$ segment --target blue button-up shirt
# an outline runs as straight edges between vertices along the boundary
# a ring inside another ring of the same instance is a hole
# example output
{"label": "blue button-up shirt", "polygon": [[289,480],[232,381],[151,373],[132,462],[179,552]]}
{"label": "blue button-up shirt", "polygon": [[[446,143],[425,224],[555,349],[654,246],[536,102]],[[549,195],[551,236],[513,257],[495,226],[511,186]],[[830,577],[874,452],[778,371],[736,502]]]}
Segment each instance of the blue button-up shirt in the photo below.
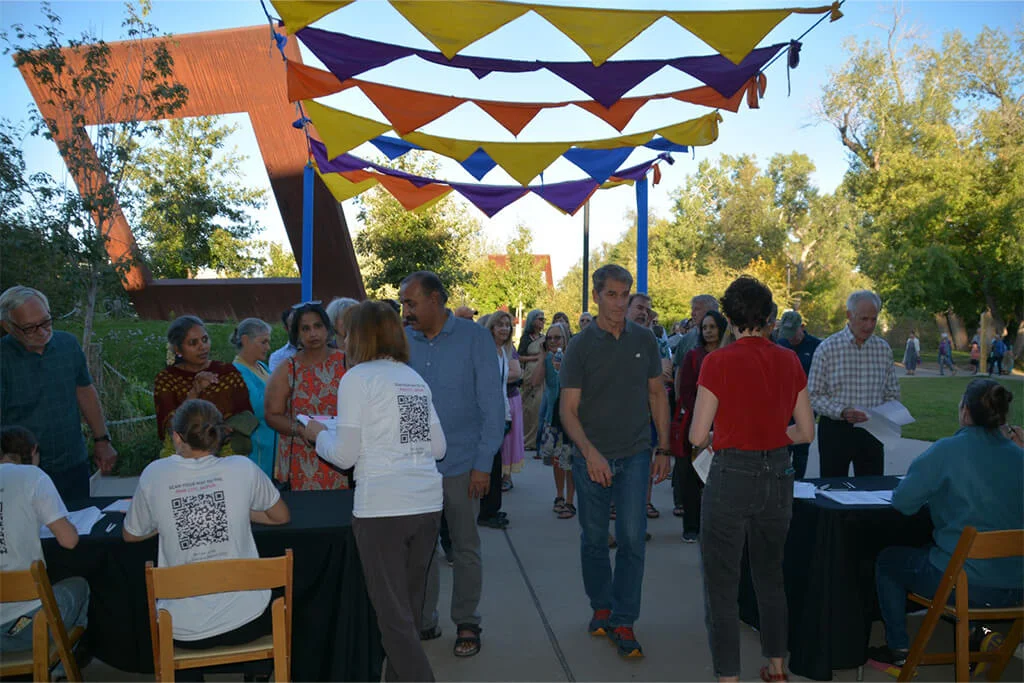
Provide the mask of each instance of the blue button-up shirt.
{"label": "blue button-up shirt", "polygon": [[447,440],[447,454],[437,465],[444,477],[463,475],[472,469],[490,473],[494,457],[501,445],[504,435],[504,402],[493,337],[486,329],[472,322],[456,317],[448,310],[448,317],[440,333],[431,339],[407,326],[406,332],[410,347],[409,365],[430,385],[434,405]]}
{"label": "blue button-up shirt", "polygon": [[0,424],[22,426],[31,431],[39,442],[40,467],[49,474],[59,473],[87,460],[87,452],[81,426],[81,417],[77,396],[77,388],[91,385],[92,381],[83,352],[76,338],[66,332],[54,331],[42,354],[29,351],[12,335],[5,336],[0,342]]}

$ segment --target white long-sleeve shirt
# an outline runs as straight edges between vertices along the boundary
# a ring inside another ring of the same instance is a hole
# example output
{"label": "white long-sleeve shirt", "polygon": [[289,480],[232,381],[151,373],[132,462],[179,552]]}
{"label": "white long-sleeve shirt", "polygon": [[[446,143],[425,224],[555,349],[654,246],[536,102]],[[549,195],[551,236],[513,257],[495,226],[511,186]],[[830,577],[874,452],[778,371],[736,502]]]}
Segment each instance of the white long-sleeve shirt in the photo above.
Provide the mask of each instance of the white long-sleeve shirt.
{"label": "white long-sleeve shirt", "polygon": [[430,387],[410,366],[388,359],[380,359],[359,364],[347,372],[339,384],[336,429],[323,431],[317,437],[316,449],[320,457],[343,469],[354,467],[354,476],[357,482],[353,513],[358,518],[403,516],[441,511],[443,503],[442,478],[435,463],[445,456],[446,440],[433,404]]}

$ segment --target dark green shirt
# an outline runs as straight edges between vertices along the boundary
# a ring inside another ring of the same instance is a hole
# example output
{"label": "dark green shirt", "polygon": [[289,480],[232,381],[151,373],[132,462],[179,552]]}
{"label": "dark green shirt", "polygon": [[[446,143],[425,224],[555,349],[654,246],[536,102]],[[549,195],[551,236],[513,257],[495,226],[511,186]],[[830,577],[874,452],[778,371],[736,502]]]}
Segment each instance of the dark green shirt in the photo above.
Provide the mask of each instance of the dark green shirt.
{"label": "dark green shirt", "polygon": [[647,380],[660,377],[662,370],[657,340],[648,329],[627,321],[618,339],[598,326],[596,321],[572,338],[566,350],[559,377],[562,389],[581,389],[579,416],[585,435],[603,456],[610,459],[632,456],[651,449],[651,417]]}
{"label": "dark green shirt", "polygon": [[81,417],[77,397],[77,388],[91,385],[92,381],[83,352],[76,338],[66,332],[54,331],[42,354],[30,352],[11,334],[0,340],[0,424],[7,426],[17,425],[29,429],[39,442],[40,467],[48,473],[58,473],[84,462],[88,456],[81,426]]}

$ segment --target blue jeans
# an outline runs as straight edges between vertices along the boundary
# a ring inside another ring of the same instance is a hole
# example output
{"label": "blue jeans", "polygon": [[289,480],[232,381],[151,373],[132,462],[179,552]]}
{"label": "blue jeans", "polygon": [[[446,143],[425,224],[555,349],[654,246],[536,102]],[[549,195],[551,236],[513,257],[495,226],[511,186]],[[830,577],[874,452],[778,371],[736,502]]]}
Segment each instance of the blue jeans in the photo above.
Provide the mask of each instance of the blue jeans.
{"label": "blue jeans", "polygon": [[[910,646],[906,623],[907,592],[913,592],[925,596],[934,596],[944,572],[936,567],[929,560],[930,547],[915,548],[894,546],[883,549],[876,560],[876,585],[881,614],[884,622],[887,644],[890,649],[907,650]],[[1024,593],[1021,588],[995,588],[969,582],[968,598],[969,606],[977,608],[1010,606],[1021,604]],[[948,602],[953,603],[955,590]]]}
{"label": "blue jeans", "polygon": [[[86,626],[89,600],[89,585],[83,577],[72,577],[58,582],[52,586],[58,610],[68,632],[76,626]],[[31,650],[33,646],[32,640],[33,630],[31,623],[14,635],[8,635],[8,631],[14,626],[16,619],[0,625],[0,652],[11,652]],[[42,607],[26,612],[25,616],[32,618]]]}
{"label": "blue jeans", "polygon": [[[646,498],[651,466],[651,453],[646,450],[633,456],[609,460],[612,477],[612,487],[605,488],[589,479],[585,457],[576,457],[573,461],[573,472],[578,500],[578,516],[581,529],[581,561],[584,586],[593,610],[610,609],[612,613],[609,622],[611,627],[632,626],[638,617],[641,603],[645,556],[645,536],[647,527]],[[612,570],[608,545],[608,530],[610,506],[614,502],[616,509],[615,534],[617,541],[614,576]]]}

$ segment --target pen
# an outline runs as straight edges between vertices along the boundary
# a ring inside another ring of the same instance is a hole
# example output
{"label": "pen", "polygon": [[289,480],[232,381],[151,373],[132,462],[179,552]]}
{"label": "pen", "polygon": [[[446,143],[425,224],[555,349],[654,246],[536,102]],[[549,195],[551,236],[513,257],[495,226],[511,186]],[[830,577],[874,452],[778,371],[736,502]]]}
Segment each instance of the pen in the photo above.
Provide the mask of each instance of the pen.
{"label": "pen", "polygon": [[848,488],[852,490],[856,488],[855,487],[852,483],[848,482],[844,482],[844,485]]}
{"label": "pen", "polygon": [[111,532],[116,528],[116,524],[114,523],[110,523],[106,529],[106,533],[110,533]]}

